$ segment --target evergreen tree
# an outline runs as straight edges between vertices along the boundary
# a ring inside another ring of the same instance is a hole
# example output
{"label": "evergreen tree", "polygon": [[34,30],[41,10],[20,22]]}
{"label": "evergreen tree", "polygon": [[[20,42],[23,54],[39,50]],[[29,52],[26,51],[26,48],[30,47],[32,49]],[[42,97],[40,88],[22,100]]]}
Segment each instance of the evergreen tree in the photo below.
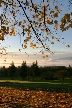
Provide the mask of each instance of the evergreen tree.
{"label": "evergreen tree", "polygon": [[40,73],[37,60],[36,59],[36,64],[34,61],[31,67],[32,76],[35,77],[36,75],[36,77],[40,76]]}
{"label": "evergreen tree", "polygon": [[25,77],[27,77],[27,67],[26,60],[24,63],[24,60],[21,66],[20,76],[21,76],[24,81]]}
{"label": "evergreen tree", "polygon": [[12,66],[9,66],[9,73],[12,78],[12,80],[13,80],[16,70],[16,68],[13,61],[12,62],[10,65]]}

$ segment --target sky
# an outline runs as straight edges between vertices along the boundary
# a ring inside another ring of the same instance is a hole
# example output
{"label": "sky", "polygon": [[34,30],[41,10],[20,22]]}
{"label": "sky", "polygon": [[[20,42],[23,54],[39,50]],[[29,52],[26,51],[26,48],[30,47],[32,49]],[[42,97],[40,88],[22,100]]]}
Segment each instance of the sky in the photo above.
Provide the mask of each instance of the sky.
{"label": "sky", "polygon": [[[68,29],[67,31],[61,32],[61,31],[59,28],[57,31],[57,35],[56,35],[54,30],[53,27],[54,26],[50,26],[50,28],[52,32],[54,31],[54,35],[61,38],[65,38],[60,40],[62,41],[59,42],[55,40],[54,41],[55,44],[53,45],[50,44],[50,42],[48,42],[48,45],[50,48],[52,52],[53,50],[54,54],[51,54],[47,51],[44,52],[44,55],[48,55],[48,58],[44,58],[41,56],[43,56],[41,52],[40,54],[41,49],[40,48],[38,49],[35,48],[33,49],[28,46],[27,49],[22,49],[22,46],[21,46],[24,40],[24,38],[21,34],[21,43],[20,41],[20,37],[17,33],[16,36],[11,36],[7,35],[5,36],[5,40],[3,41],[0,40],[0,49],[4,47],[6,47],[6,52],[9,54],[4,55],[0,55],[0,67],[4,66],[8,67],[13,60],[15,64],[15,66],[21,66],[21,63],[24,61],[26,61],[28,66],[29,65],[30,65],[37,60],[38,61],[38,65],[41,66],[67,66],[71,65],[72,67],[72,28]],[[65,0],[65,2],[62,0],[60,0],[59,4],[58,5],[62,3],[63,5],[59,8],[63,10],[62,14],[60,14],[58,18],[58,19],[60,23],[60,19],[63,17],[64,13],[65,13],[69,12],[68,13],[72,12],[72,10],[71,5],[69,10],[68,5],[68,0]],[[40,0],[33,0],[34,3],[39,4],[40,4],[42,0],[38,1]],[[18,15],[18,19],[22,20],[26,18],[20,15]],[[31,15],[27,9],[26,12],[29,16],[31,19]],[[4,9],[0,7],[1,9],[0,14],[2,14],[3,10]],[[70,47],[71,48],[66,47],[69,43]],[[17,25],[17,30],[20,29]],[[50,5],[52,5],[52,2],[50,2]],[[21,13],[22,15],[22,11],[20,8]],[[45,4],[46,4],[46,0],[45,0]],[[21,51],[18,50],[21,49]],[[6,62],[4,61],[5,59],[6,61]],[[9,17],[10,19],[10,16]],[[11,17],[12,19],[12,16]]]}

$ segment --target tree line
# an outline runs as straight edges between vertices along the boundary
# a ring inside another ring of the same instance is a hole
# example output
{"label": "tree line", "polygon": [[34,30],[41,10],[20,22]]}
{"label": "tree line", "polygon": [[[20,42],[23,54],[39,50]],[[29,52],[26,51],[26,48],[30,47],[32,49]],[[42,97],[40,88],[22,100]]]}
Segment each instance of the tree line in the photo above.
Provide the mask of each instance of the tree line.
{"label": "tree line", "polygon": [[12,62],[8,68],[7,68],[4,66],[0,68],[0,78],[5,77],[12,77],[10,78],[14,79],[14,77],[21,77],[22,79],[23,80],[28,79],[29,80],[30,79],[35,80],[33,79],[48,80],[54,80],[55,78],[55,80],[59,78],[62,78],[64,81],[64,78],[70,78],[71,80],[72,74],[72,68],[69,64],[69,67],[61,66],[47,66],[41,67],[43,66],[39,67],[38,64],[37,59],[35,63],[34,61],[31,65],[32,66],[28,66],[26,62],[27,61],[23,61],[21,65],[21,66],[16,67],[16,65],[15,67],[13,60]]}

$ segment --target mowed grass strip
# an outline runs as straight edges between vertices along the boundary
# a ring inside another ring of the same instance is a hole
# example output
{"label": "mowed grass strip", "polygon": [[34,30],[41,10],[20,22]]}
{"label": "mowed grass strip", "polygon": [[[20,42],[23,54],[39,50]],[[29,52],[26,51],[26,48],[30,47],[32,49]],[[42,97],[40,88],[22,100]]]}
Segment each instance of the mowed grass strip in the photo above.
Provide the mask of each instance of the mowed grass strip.
{"label": "mowed grass strip", "polygon": [[[54,84],[61,84],[61,82],[57,83],[59,82],[54,82],[46,81],[42,82],[44,81],[26,81],[14,80],[0,80],[0,82],[10,82],[17,83],[15,82],[20,83],[41,83]],[[67,84],[69,83],[64,83]]]}
{"label": "mowed grass strip", "polygon": [[61,84],[63,83],[59,83],[55,82],[57,83],[53,82],[55,83],[51,82],[36,82],[26,81],[12,80],[0,80],[0,86],[3,87],[9,87],[21,89],[26,89],[39,90],[49,91],[54,92],[72,92],[72,84],[71,83],[67,83]]}

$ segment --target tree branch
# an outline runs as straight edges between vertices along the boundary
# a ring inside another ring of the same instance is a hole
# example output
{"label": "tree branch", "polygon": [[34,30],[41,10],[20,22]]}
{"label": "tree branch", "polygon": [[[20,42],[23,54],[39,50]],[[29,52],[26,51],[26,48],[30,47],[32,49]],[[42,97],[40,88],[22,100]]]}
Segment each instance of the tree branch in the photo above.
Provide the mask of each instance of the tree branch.
{"label": "tree branch", "polygon": [[19,0],[17,0],[20,5],[21,8],[22,6],[22,9],[27,19],[31,26],[33,31],[34,31],[35,34],[37,39],[40,41],[43,46],[44,50],[45,48],[45,47],[42,41],[41,40],[33,27],[33,25],[32,25],[30,20],[29,19],[29,18],[26,13],[24,9]]}

